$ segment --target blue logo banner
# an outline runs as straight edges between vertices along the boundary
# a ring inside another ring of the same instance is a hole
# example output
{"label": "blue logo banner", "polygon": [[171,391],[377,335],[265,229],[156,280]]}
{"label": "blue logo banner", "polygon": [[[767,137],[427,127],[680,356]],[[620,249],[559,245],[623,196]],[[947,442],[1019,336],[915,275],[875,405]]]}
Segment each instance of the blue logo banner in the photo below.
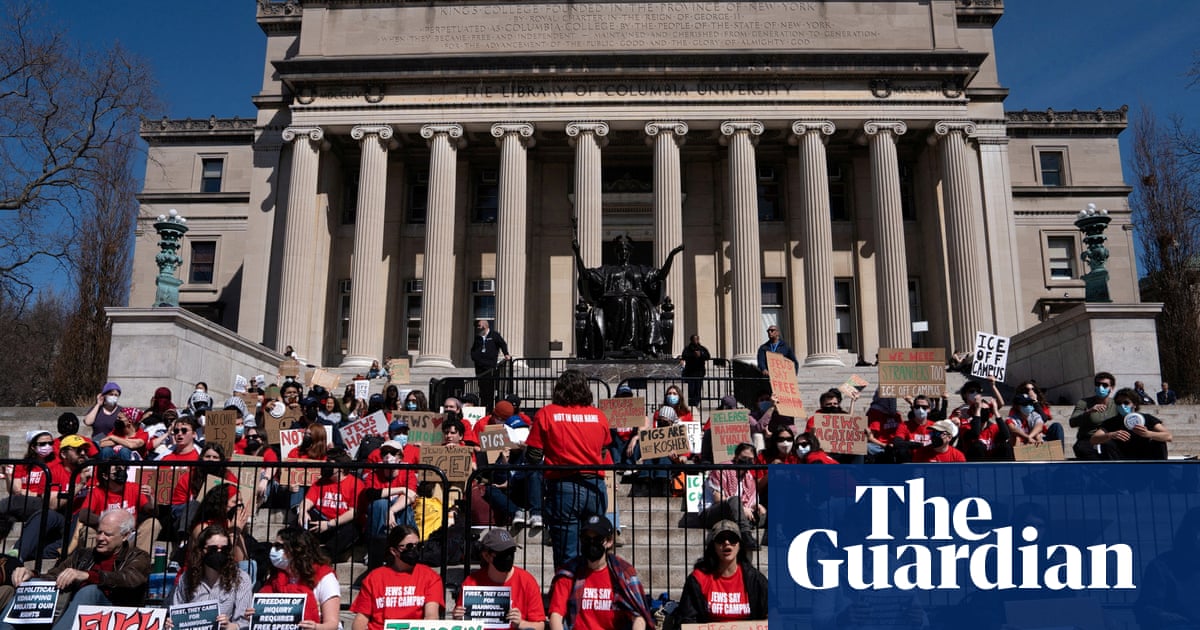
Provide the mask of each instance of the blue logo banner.
{"label": "blue logo banner", "polygon": [[770,625],[776,628],[853,629],[857,630],[967,628],[974,630],[1077,628],[1200,629],[1200,464],[1180,463],[1095,464],[1091,463],[878,465],[779,465],[768,468]]}

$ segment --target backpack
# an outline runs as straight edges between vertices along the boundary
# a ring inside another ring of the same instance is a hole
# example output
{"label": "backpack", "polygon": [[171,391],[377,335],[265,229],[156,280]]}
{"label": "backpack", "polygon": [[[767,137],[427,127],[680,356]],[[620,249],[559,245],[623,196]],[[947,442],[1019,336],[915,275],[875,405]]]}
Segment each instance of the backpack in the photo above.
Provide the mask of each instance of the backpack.
{"label": "backpack", "polygon": [[369,456],[374,452],[379,449],[386,440],[384,437],[376,435],[370,435],[363,438],[359,445],[357,452],[355,456],[355,461],[360,462],[366,462]]}

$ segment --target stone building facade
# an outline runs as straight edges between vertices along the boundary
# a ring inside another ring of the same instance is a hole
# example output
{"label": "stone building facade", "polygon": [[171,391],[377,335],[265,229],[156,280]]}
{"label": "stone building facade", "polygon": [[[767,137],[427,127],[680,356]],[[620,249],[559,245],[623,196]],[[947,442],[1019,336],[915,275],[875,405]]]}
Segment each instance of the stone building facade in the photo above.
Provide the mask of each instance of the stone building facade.
{"label": "stone building facade", "polygon": [[807,366],[833,365],[873,358],[879,347],[969,348],[975,330],[1014,334],[1083,300],[1080,240],[1071,221],[1088,202],[1110,209],[1111,291],[1116,302],[1138,301],[1132,235],[1118,148],[1126,111],[1006,112],[992,31],[1003,12],[1002,0],[723,2],[259,0],[256,15],[267,41],[256,119],[162,120],[142,125],[150,149],[136,251],[132,305],[150,305],[154,294],[154,217],[172,207],[188,218],[182,303],[244,336],[327,365],[364,366],[383,356],[412,356],[417,366],[469,365],[470,330],[476,318],[492,319],[516,356],[571,356],[576,292],[571,240],[578,237],[588,266],[610,261],[612,239],[623,232],[637,241],[639,262],[659,265],[674,246],[684,244],[666,289],[676,306],[675,349],[693,332],[717,355],[752,360],[767,323],[778,323]]}

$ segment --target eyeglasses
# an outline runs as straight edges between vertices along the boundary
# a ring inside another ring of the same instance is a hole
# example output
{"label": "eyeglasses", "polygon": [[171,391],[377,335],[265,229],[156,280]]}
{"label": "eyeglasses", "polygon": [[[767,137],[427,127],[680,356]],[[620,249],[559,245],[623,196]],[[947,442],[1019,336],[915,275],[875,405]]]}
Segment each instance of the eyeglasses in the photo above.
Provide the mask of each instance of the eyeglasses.
{"label": "eyeglasses", "polygon": [[776,328],[771,328],[767,329],[768,334],[769,333],[774,332],[778,332],[778,329]]}
{"label": "eyeglasses", "polygon": [[46,446],[53,446],[53,442],[51,441],[49,442],[37,442],[36,441],[35,446],[39,447]]}
{"label": "eyeglasses", "polygon": [[397,545],[397,549],[404,551],[412,551],[417,549],[420,543],[409,543],[402,545]]}
{"label": "eyeglasses", "polygon": [[229,550],[229,545],[205,545],[205,552],[223,552]]}
{"label": "eyeglasses", "polygon": [[1093,385],[1097,386],[1112,387],[1111,383],[1104,381],[1096,381]]}
{"label": "eyeglasses", "polygon": [[723,536],[719,536],[714,540],[715,544],[722,545],[728,545],[735,546],[740,545],[740,539],[731,535],[727,535]]}
{"label": "eyeglasses", "polygon": [[804,441],[806,442],[800,442],[796,444],[796,446],[801,447],[807,447],[810,445],[809,442]]}
{"label": "eyeglasses", "polygon": [[932,408],[928,405],[914,405],[914,409],[919,409],[928,410]]}
{"label": "eyeglasses", "polygon": [[186,434],[190,432],[190,429],[186,428],[175,428],[177,429],[172,429],[172,434],[176,434],[177,435],[182,434]]}

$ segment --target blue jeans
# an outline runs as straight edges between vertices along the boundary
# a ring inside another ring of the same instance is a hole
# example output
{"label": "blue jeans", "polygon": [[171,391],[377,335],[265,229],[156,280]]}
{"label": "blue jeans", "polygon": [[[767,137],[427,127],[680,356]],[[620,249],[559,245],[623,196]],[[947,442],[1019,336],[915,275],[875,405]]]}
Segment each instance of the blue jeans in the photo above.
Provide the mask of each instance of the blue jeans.
{"label": "blue jeans", "polygon": [[109,445],[100,449],[99,458],[105,460],[109,460],[118,459],[124,461],[133,461],[136,451],[128,448],[122,448],[119,452]]}
{"label": "blue jeans", "polygon": [[606,486],[603,478],[574,476],[566,478],[547,481],[548,487],[546,506],[546,514],[552,543],[554,563],[557,568],[579,555],[579,530],[581,522],[591,515],[604,515],[607,510]]}
{"label": "blue jeans", "polygon": [[[368,507],[368,520],[367,533],[368,537],[386,537],[389,531],[388,522],[388,512],[396,497],[375,499]],[[415,526],[415,521],[411,504],[396,515],[396,524]]]}
{"label": "blue jeans", "polygon": [[78,615],[78,607],[85,605],[111,605],[112,603],[104,594],[97,585],[88,585],[79,589],[70,599],[70,603],[51,630],[71,630],[74,621]]}

